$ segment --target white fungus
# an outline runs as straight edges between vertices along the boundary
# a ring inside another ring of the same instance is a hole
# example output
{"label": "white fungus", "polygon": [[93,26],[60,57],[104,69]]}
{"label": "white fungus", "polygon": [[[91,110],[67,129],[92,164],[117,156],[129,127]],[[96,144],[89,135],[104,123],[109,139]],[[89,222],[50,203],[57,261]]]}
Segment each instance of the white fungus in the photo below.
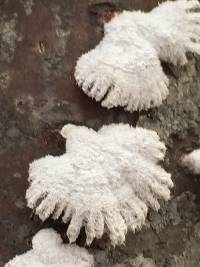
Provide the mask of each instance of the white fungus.
{"label": "white fungus", "polygon": [[5,267],[45,267],[49,266],[54,267],[92,267],[94,262],[93,257],[88,253],[86,249],[79,247],[75,245],[63,244],[61,237],[52,229],[43,229],[38,232],[33,238],[32,243],[32,249],[25,253],[21,255],[15,257],[6,264]]}
{"label": "white fungus", "polygon": [[187,155],[184,156],[182,160],[183,165],[189,169],[189,170],[195,174],[200,174],[200,149],[197,149],[193,151]]}
{"label": "white fungus", "polygon": [[181,0],[173,2],[169,1],[161,4],[151,12],[147,13],[139,11],[124,11],[113,18],[110,22],[105,24],[104,29],[104,38],[94,49],[83,55],[78,59],[75,71],[75,78],[78,84],[86,94],[97,101],[101,101],[101,105],[108,108],[122,106],[126,110],[132,112],[136,110],[148,109],[162,104],[162,101],[168,96],[168,80],[163,71],[159,59],[176,64],[183,64],[187,63],[186,52],[189,51],[200,53],[200,13],[196,12],[200,5],[197,0]]}
{"label": "white fungus", "polygon": [[133,20],[137,24],[139,32],[151,43],[156,50],[160,59],[164,61],[172,63],[176,65],[178,64],[183,65],[187,63],[186,52],[195,52],[200,54],[200,4],[198,0],[178,0],[176,1],[168,1],[164,2],[154,9],[149,13],[138,12]]}
{"label": "white fungus", "polygon": [[61,216],[64,223],[69,223],[67,234],[70,242],[74,242],[79,235],[81,227],[85,227],[86,237],[86,241],[89,246],[94,238],[101,238],[104,233],[107,233],[113,245],[124,243],[127,230],[134,231],[139,228],[145,223],[148,207],[158,210],[160,206],[158,200],[160,199],[169,200],[170,196],[170,192],[169,188],[173,186],[170,174],[166,172],[163,168],[159,166],[159,162],[164,159],[165,151],[165,145],[159,141],[158,135],[153,131],[141,128],[134,128],[128,125],[122,124],[112,124],[101,128],[98,132],[83,126],[77,126],[69,124],[64,126],[61,132],[62,136],[66,138],[66,153],[60,156],[47,156],[31,163],[29,173],[29,181],[30,185],[26,193],[27,203],[43,221],[52,215],[53,219],[57,219]]}

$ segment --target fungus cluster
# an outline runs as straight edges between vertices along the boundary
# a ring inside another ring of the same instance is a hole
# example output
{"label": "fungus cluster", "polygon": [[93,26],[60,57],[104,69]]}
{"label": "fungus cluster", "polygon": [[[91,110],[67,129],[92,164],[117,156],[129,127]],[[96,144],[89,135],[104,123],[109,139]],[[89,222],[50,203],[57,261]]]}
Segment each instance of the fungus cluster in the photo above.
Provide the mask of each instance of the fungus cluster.
{"label": "fungus cluster", "polygon": [[[68,124],[62,128],[61,134],[66,140],[66,152],[60,156],[52,156],[48,155],[30,164],[28,181],[29,187],[26,193],[27,204],[43,222],[50,217],[56,220],[61,219],[66,225],[68,238],[71,244],[76,241],[82,227],[85,229],[87,246],[96,238],[98,239],[107,234],[113,246],[124,244],[127,231],[135,231],[143,226],[149,209],[159,210],[159,199],[170,200],[170,189],[173,185],[170,175],[160,166],[160,162],[164,159],[166,148],[154,131],[141,128],[134,128],[126,124],[113,124],[105,126],[96,131],[87,127]],[[76,81],[86,94],[108,108],[120,106],[131,112],[148,108],[159,106],[168,94],[168,80],[162,69],[160,61],[164,61],[182,65],[187,63],[186,52],[190,51],[200,53],[200,3],[196,0],[178,0],[174,2],[167,1],[148,13],[137,11],[125,11],[115,16],[104,28],[104,38],[95,48],[79,58],[76,66],[75,75]],[[5,265],[5,267],[65,267],[89,267],[93,265],[93,259],[86,250],[75,245],[65,245],[57,233],[50,229],[38,232],[33,239],[33,248],[25,254],[16,257]],[[196,150],[183,158],[183,163],[196,173],[200,173],[200,150]]]}

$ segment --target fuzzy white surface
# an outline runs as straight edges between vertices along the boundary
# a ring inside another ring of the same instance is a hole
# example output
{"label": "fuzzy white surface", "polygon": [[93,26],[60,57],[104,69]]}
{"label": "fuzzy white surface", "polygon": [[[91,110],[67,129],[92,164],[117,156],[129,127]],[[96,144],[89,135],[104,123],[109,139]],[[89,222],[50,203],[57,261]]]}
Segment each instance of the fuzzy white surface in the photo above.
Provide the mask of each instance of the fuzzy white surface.
{"label": "fuzzy white surface", "polygon": [[74,242],[77,238],[80,232],[81,226],[85,227],[88,245],[92,242],[94,238],[101,238],[104,233],[107,232],[113,245],[124,243],[127,230],[135,231],[140,228],[144,224],[148,209],[150,207],[157,210],[159,206],[158,198],[167,200],[171,197],[169,188],[173,186],[170,174],[159,166],[159,161],[164,158],[165,151],[165,147],[163,143],[159,141],[158,135],[153,131],[140,128],[134,128],[128,125],[120,124],[113,124],[103,127],[97,132],[86,127],[68,124],[64,126],[61,132],[62,136],[66,138],[66,153],[58,157],[49,156],[36,160],[30,165],[29,176],[29,181],[30,185],[26,194],[27,201],[30,208],[35,209],[35,213],[39,216],[41,220],[45,220],[52,214],[54,219],[62,217],[63,222],[70,223],[67,232],[70,242]]}
{"label": "fuzzy white surface", "polygon": [[159,58],[164,61],[172,63],[176,65],[178,64],[183,65],[187,63],[186,51],[195,52],[200,54],[200,4],[198,0],[178,0],[176,1],[168,1],[164,2],[147,14],[143,13],[137,14],[133,20],[137,24],[139,32],[143,35],[145,39],[149,40],[158,53]]}
{"label": "fuzzy white surface", "polygon": [[169,1],[161,4],[151,12],[147,13],[139,11],[124,11],[120,14],[114,17],[110,22],[105,24],[104,29],[104,38],[94,49],[83,55],[78,59],[75,71],[75,78],[78,84],[87,95],[93,98],[97,101],[101,101],[101,105],[108,108],[120,106],[131,112],[138,110],[147,109],[161,105],[163,101],[168,96],[168,80],[161,67],[159,59],[176,64],[183,64],[187,63],[186,52],[189,51],[200,53],[200,13],[192,10],[200,8],[200,5],[197,0],[181,0],[173,2]]}
{"label": "fuzzy white surface", "polygon": [[75,245],[69,245],[63,244],[61,237],[52,229],[43,229],[38,232],[34,237],[32,241],[32,249],[25,253],[21,255],[17,256],[8,262],[4,267],[45,267],[49,266],[54,267],[93,267],[93,257],[88,253],[86,249],[79,247]]}
{"label": "fuzzy white surface", "polygon": [[187,155],[184,156],[182,161],[183,165],[187,167],[189,170],[195,174],[200,174],[200,149],[197,149],[193,151]]}

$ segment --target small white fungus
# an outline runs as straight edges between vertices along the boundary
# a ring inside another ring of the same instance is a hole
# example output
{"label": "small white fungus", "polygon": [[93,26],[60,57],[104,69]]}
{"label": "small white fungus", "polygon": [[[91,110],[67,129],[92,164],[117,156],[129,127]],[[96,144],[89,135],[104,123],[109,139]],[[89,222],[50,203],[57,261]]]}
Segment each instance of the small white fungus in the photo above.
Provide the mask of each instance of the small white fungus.
{"label": "small white fungus", "polygon": [[32,243],[32,249],[25,253],[21,255],[15,257],[6,264],[5,267],[49,267],[47,266],[56,267],[92,267],[94,262],[93,257],[88,253],[86,249],[79,247],[75,245],[63,244],[61,237],[52,229],[43,229],[38,232],[33,238]]}
{"label": "small white fungus", "polygon": [[183,165],[189,169],[189,170],[195,174],[200,174],[200,149],[197,149],[193,151],[187,155],[184,156],[182,160]]}
{"label": "small white fungus", "polygon": [[61,217],[64,223],[69,223],[67,234],[70,242],[74,242],[79,235],[81,227],[85,227],[88,246],[92,242],[94,238],[101,238],[104,233],[107,233],[113,245],[124,243],[127,230],[134,231],[139,228],[145,223],[148,207],[158,210],[160,206],[159,205],[158,199],[170,200],[170,192],[169,188],[173,186],[170,174],[166,172],[163,168],[159,166],[159,162],[164,159],[165,151],[165,145],[159,141],[158,135],[153,131],[140,128],[134,128],[128,125],[122,124],[112,124],[101,128],[98,132],[83,126],[77,126],[69,124],[64,126],[61,132],[62,136],[66,138],[66,153],[60,156],[48,156],[34,161],[30,166],[29,175],[29,181],[30,185],[27,191],[26,196],[28,205],[44,222],[50,215],[54,219]]}

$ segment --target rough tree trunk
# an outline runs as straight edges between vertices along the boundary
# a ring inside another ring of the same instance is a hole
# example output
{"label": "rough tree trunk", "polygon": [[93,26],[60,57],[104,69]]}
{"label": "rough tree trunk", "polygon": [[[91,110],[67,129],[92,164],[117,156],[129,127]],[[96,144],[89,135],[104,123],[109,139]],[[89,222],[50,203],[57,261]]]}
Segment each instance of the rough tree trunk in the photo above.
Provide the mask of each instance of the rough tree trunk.
{"label": "rough tree trunk", "polygon": [[[113,249],[107,244],[106,240],[95,242],[90,250],[95,256],[97,266],[159,266],[200,267],[200,178],[192,176],[179,166],[180,157],[186,152],[200,145],[200,58],[188,54],[189,64],[183,68],[179,68],[167,65],[163,66],[170,79],[170,95],[162,106],[151,111],[131,114],[125,112],[121,109],[106,110],[83,94],[75,84],[73,73],[76,60],[83,53],[94,47],[103,36],[102,17],[109,11],[125,9],[138,9],[149,10],[157,4],[158,0],[4,0],[0,0],[0,175],[0,267],[17,253],[21,253],[29,248],[32,235],[42,227],[49,225],[53,226],[64,235],[65,227],[57,223],[49,221],[42,225],[36,218],[29,219],[31,212],[27,209],[24,197],[27,186],[27,172],[29,162],[46,154],[60,155],[64,150],[63,141],[60,137],[58,131],[65,123],[70,122],[87,125],[96,129],[105,123],[118,122],[127,122],[133,125],[139,125],[156,130],[167,145],[168,149],[165,165],[166,169],[172,172],[175,185],[172,201],[163,205],[159,213],[150,212],[148,219],[148,227],[136,234],[128,234],[126,246]],[[84,232],[79,241],[80,245],[84,243]]]}

